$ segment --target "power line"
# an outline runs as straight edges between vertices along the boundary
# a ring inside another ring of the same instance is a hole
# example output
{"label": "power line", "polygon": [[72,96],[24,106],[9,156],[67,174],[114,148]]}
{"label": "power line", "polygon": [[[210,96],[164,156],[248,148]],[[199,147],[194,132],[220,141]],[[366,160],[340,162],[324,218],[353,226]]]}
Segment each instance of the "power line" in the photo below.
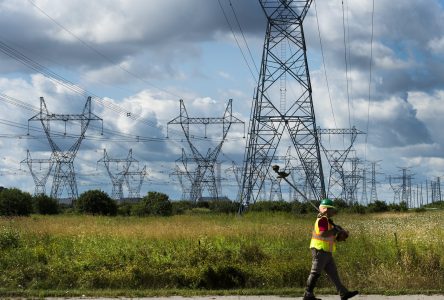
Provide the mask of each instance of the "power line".
{"label": "power line", "polygon": [[[157,124],[150,121],[141,119],[141,114],[128,111],[119,106],[96,95],[92,92],[85,89],[74,83],[37,62],[14,48],[9,46],[0,40],[0,51],[12,58],[20,62],[31,69],[45,76],[55,84],[60,85],[82,96],[91,95],[93,99],[104,107],[127,117],[133,120],[141,122],[151,127],[157,128]],[[173,130],[178,134],[181,133],[177,130]],[[198,138],[204,139],[205,137],[199,137]]]}
{"label": "power line", "polygon": [[347,94],[348,112],[349,125],[351,129],[351,121],[350,102],[349,85],[348,68],[347,49],[346,35],[345,20],[344,5],[344,1],[342,0],[342,11],[343,31],[343,37],[344,49],[344,53],[346,72],[345,71],[346,79],[346,90]]}
{"label": "power line", "polygon": [[336,121],[333,106],[332,101],[329,84],[326,68],[325,58],[324,54],[323,45],[322,41],[320,28],[318,16],[317,9],[316,1],[314,1],[315,12],[317,24],[319,39],[321,50],[321,52],[323,63],[324,74],[326,82],[329,99],[331,110],[335,126],[336,129],[338,127]]}
{"label": "power line", "polygon": [[218,0],[219,5],[227,23],[232,33],[238,47],[240,51],[244,61],[246,64],[254,80],[256,80],[255,74],[253,72],[249,64],[243,51],[237,38],[233,28],[223,7],[220,0]]}
{"label": "power line", "polygon": [[370,52],[369,73],[369,79],[368,96],[368,100],[367,121],[365,142],[364,155],[364,159],[366,159],[368,142],[369,129],[370,117],[371,95],[372,70],[373,53],[373,49],[374,27],[374,19],[375,1],[373,0],[372,3],[372,7],[371,28],[371,33],[370,48]]}
{"label": "power line", "polygon": [[232,4],[231,0],[229,0],[229,3],[236,21],[240,31],[243,39],[248,51],[250,57],[255,67],[257,74],[259,74],[259,68],[258,68],[254,59],[251,51],[247,41],[246,39],[240,23],[233,5]]}
{"label": "power line", "polygon": [[53,18],[31,0],[28,0],[28,2],[41,12],[44,15],[65,31],[68,33],[80,42],[86,47],[93,51],[95,53],[109,62],[118,66],[122,70],[126,73],[130,75],[144,83],[150,85],[150,86],[167,93],[178,98],[182,98],[182,97],[172,92],[158,86],[142,78],[133,72],[123,67],[115,61],[110,58],[89,44],[83,40],[75,34],[70,30]]}

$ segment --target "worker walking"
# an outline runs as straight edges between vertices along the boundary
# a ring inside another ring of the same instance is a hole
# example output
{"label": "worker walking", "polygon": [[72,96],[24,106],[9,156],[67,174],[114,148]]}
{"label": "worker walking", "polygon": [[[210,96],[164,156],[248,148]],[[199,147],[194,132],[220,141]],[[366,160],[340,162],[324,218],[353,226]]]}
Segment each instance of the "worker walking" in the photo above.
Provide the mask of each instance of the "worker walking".
{"label": "worker walking", "polygon": [[323,199],[319,207],[319,213],[315,223],[310,246],[312,254],[312,266],[310,274],[307,281],[307,285],[303,300],[321,300],[315,297],[314,293],[314,289],[322,271],[325,270],[328,276],[335,286],[340,295],[341,300],[349,299],[355,296],[360,292],[356,291],[350,291],[342,284],[338,274],[336,265],[333,256],[336,249],[336,241],[345,241],[348,236],[348,232],[337,225],[335,225],[331,219],[337,212],[333,204],[333,201],[329,199]]}

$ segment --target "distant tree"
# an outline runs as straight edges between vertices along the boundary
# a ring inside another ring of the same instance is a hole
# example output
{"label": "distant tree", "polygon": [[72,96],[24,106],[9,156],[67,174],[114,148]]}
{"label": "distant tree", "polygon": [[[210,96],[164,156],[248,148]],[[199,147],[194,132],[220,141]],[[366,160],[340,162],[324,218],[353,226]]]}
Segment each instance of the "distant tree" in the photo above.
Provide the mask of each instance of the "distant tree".
{"label": "distant tree", "polygon": [[84,192],[80,195],[75,204],[75,207],[77,211],[84,213],[96,215],[111,215],[113,216],[117,214],[117,204],[114,200],[110,198],[108,194],[102,191],[98,190],[92,190]]}
{"label": "distant tree", "polygon": [[387,204],[383,201],[377,200],[376,201],[369,204],[368,206],[368,210],[371,212],[385,212],[389,210],[389,208]]}
{"label": "distant tree", "polygon": [[173,211],[173,207],[168,195],[158,192],[150,191],[138,204],[133,207],[132,214],[140,216],[154,215],[161,216],[171,216]]}
{"label": "distant tree", "polygon": [[60,210],[59,207],[57,200],[48,196],[44,194],[40,194],[33,197],[34,207],[35,212],[42,214],[49,215],[58,214]]}
{"label": "distant tree", "polygon": [[32,201],[32,196],[28,193],[15,188],[9,189],[5,188],[0,191],[0,215],[13,216],[27,216],[31,214],[33,210]]}
{"label": "distant tree", "polygon": [[291,212],[292,210],[292,205],[290,202],[282,201],[258,201],[249,206],[249,210],[254,211],[267,211],[278,212],[276,211],[285,212]]}
{"label": "distant tree", "polygon": [[212,212],[229,214],[230,213],[235,213],[237,212],[239,208],[239,204],[231,201],[229,200],[214,200],[209,202],[209,208]]}
{"label": "distant tree", "polygon": [[191,210],[194,206],[193,202],[188,200],[182,200],[178,201],[172,201],[173,214],[177,215],[178,214],[182,214],[186,212],[187,211]]}

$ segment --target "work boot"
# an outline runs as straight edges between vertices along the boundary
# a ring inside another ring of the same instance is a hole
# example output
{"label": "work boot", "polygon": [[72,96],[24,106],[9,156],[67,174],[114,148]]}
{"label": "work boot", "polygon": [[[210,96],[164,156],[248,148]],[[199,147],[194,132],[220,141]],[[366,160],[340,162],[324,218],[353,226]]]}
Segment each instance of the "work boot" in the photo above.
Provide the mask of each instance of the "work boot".
{"label": "work boot", "polygon": [[357,295],[358,294],[360,293],[357,291],[349,291],[343,295],[341,295],[341,300],[346,300],[351,298]]}

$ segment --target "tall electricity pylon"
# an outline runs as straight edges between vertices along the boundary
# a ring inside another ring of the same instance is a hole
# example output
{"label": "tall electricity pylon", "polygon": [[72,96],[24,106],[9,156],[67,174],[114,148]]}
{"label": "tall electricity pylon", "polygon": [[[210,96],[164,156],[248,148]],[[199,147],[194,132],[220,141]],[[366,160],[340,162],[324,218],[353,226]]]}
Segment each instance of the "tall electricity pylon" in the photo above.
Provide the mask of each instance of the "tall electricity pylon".
{"label": "tall electricity pylon", "polygon": [[[215,165],[218,157],[231,125],[236,123],[241,124],[245,123],[232,115],[232,99],[230,99],[227,106],[223,118],[211,118],[205,117],[189,118],[183,100],[180,100],[180,115],[167,123],[168,125],[179,124],[182,128],[193,156],[192,161],[197,166],[194,172],[191,188],[191,201],[196,202],[202,198],[202,194],[204,190],[208,190],[210,195],[214,200],[219,198],[215,173]],[[202,154],[192,142],[192,137],[190,134],[190,125],[205,125],[205,130],[207,125],[216,125],[221,124],[223,128],[221,141],[212,149],[208,149],[206,155]]]}
{"label": "tall electricity pylon", "polygon": [[176,164],[174,171],[170,173],[170,177],[173,176],[177,177],[178,180],[181,187],[182,194],[181,196],[181,200],[189,200],[190,190],[185,183],[184,177],[187,175],[186,171],[182,170],[179,165]]}
{"label": "tall electricity pylon", "polygon": [[441,192],[440,176],[439,178],[438,176],[434,182],[432,179],[431,184],[431,202],[433,203],[438,201],[442,201]]}
{"label": "tall electricity pylon", "polygon": [[411,187],[412,180],[413,174],[411,174],[409,168],[403,167],[399,168],[402,172],[402,176],[389,176],[389,182],[394,192],[394,202],[405,202],[408,207],[410,207],[412,198]]}
{"label": "tall electricity pylon", "polygon": [[378,164],[380,161],[375,161],[371,162],[371,186],[370,201],[373,203],[378,200],[377,191],[376,185],[377,185],[376,175],[381,173],[376,172],[376,168]]}
{"label": "tall electricity pylon", "polygon": [[132,149],[130,149],[127,158],[110,158],[107,152],[104,148],[104,156],[96,163],[103,163],[111,180],[112,184],[112,198],[116,200],[123,200],[123,191],[124,175],[128,172],[129,168],[133,162],[139,162],[132,157]]}
{"label": "tall electricity pylon", "polygon": [[[50,196],[60,201],[65,188],[67,192],[67,200],[70,201],[77,199],[78,193],[74,165],[74,160],[82,142],[85,136],[86,131],[91,121],[101,121],[103,126],[103,120],[91,111],[91,97],[88,97],[83,110],[81,114],[58,114],[50,113],[47,108],[43,97],[40,97],[40,112],[28,120],[28,125],[30,121],[40,121],[43,127],[52,151],[52,158],[55,163],[54,177]],[[67,122],[80,122],[80,131],[78,135],[67,134],[66,129]],[[55,138],[60,136],[64,137],[68,136],[75,141],[69,146],[63,147],[55,142]],[[61,134],[58,132],[51,132],[50,122],[63,122],[65,126],[65,132]]]}
{"label": "tall electricity pylon", "polygon": [[241,176],[241,172],[242,170],[240,166],[234,161],[232,161],[232,166],[226,169],[225,170],[226,174],[227,172],[231,172],[234,174],[236,183],[238,190],[238,192],[236,196],[236,201],[239,202],[240,197],[239,192],[241,189],[241,183],[242,185]]}
{"label": "tall electricity pylon", "polygon": [[[21,164],[26,163],[33,178],[35,184],[35,188],[34,195],[46,194],[46,186],[47,180],[51,172],[53,165],[53,161],[51,158],[47,159],[32,159],[29,150],[27,150],[27,158],[21,161]],[[38,168],[35,168],[36,163],[38,166]]]}
{"label": "tall electricity pylon", "polygon": [[142,170],[136,169],[138,170],[129,170],[123,173],[126,185],[128,189],[129,195],[128,193],[128,198],[133,201],[137,201],[140,197],[140,193],[143,182],[147,174],[146,166],[144,166]]}
{"label": "tall electricity pylon", "polygon": [[257,200],[258,195],[271,162],[280,143],[284,131],[288,132],[292,144],[295,148],[299,159],[303,167],[311,189],[316,199],[326,196],[319,143],[312,97],[312,91],[307,61],[306,48],[303,26],[303,21],[311,4],[312,0],[303,1],[289,0],[260,0],[260,4],[267,18],[267,25],[261,67],[251,115],[248,138],[244,160],[244,168],[240,211]]}
{"label": "tall electricity pylon", "polygon": [[362,170],[362,189],[361,200],[361,204],[366,205],[368,205],[367,185],[367,171],[365,167]]}
{"label": "tall electricity pylon", "polygon": [[[330,166],[330,173],[328,183],[327,197],[332,198],[340,198],[341,195],[344,195],[345,184],[344,171],[343,167],[356,139],[358,134],[364,134],[364,132],[357,130],[354,126],[350,129],[324,129],[318,128],[319,143]],[[332,136],[342,136],[342,144],[336,137],[333,141],[336,145],[331,145],[332,141]],[[331,150],[327,144],[330,144],[330,147],[337,147],[340,145],[345,145],[339,150]],[[345,143],[344,141],[345,137],[349,137]]]}
{"label": "tall electricity pylon", "polygon": [[359,170],[358,166],[360,162],[359,158],[353,157],[355,158],[350,158],[346,161],[350,162],[350,170],[348,170],[344,173],[345,185],[344,194],[344,198],[350,205],[356,203],[357,203],[358,199],[357,198],[357,187],[360,180],[362,179],[360,173],[359,175]]}

